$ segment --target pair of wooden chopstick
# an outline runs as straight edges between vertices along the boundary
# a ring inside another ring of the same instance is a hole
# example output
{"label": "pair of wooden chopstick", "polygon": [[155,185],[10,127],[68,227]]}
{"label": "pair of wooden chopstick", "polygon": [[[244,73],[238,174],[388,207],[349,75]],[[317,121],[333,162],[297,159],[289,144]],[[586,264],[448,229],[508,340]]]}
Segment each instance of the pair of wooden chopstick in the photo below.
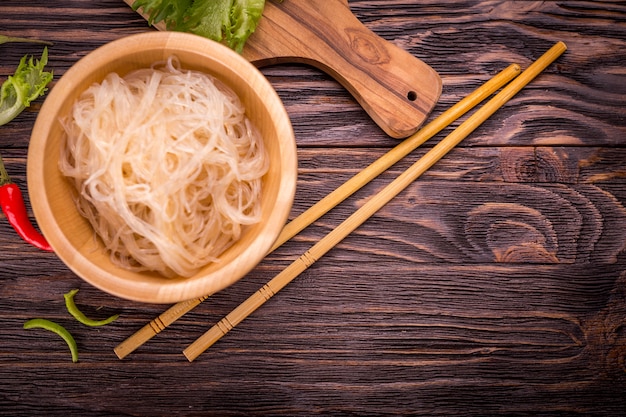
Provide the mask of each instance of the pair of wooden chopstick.
{"label": "pair of wooden chopstick", "polygon": [[[270,251],[274,250],[406,155],[495,92],[511,80],[508,85],[450,134],[403,173],[290,265],[261,288],[183,351],[188,360],[192,361],[289,283],[352,232],[457,145],[564,52],[567,48],[563,42],[558,42],[520,75],[520,66],[513,64],[396,147],[299,216],[287,225]],[[120,359],[126,356],[208,297],[207,296],[174,305],[115,348],[115,352]]]}
{"label": "pair of wooden chopstick", "polygon": [[[308,209],[285,226],[269,253],[272,252],[361,188],[408,154],[498,90],[521,72],[519,65],[513,64],[504,70],[414,134],[405,140]],[[121,359],[128,355],[205,300],[209,295],[177,303],[161,314],[117,346],[114,350],[117,356]]]}

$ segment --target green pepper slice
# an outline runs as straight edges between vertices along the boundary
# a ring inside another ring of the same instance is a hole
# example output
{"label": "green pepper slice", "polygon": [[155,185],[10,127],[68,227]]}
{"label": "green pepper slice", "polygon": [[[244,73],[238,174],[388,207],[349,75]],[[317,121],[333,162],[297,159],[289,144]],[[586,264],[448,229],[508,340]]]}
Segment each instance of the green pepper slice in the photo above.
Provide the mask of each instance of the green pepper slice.
{"label": "green pepper slice", "polygon": [[24,323],[23,328],[26,329],[41,328],[53,332],[62,337],[67,344],[70,350],[72,358],[72,362],[78,362],[78,352],[77,345],[72,335],[65,328],[58,324],[49,320],[38,318],[32,319]]}
{"label": "green pepper slice", "polygon": [[74,289],[64,295],[66,307],[69,313],[81,323],[88,326],[102,326],[112,322],[118,318],[120,314],[116,314],[106,319],[102,320],[94,320],[87,317],[85,315],[76,305],[74,299],[75,294],[80,290]]}

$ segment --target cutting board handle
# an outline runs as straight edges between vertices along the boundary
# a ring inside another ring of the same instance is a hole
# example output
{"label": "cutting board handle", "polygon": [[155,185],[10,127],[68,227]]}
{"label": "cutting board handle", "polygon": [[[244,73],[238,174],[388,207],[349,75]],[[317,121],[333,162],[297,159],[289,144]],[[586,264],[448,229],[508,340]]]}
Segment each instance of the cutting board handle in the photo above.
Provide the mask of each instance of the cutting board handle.
{"label": "cutting board handle", "polygon": [[438,74],[429,66],[411,54],[380,37],[364,26],[350,10],[345,0],[284,0],[280,2],[267,1],[263,16],[255,32],[249,39],[243,52],[244,56],[259,67],[270,64],[292,62],[305,63],[325,71],[343,85],[354,97],[376,123],[389,135],[395,138],[404,138],[417,131],[439,99],[443,83]]}

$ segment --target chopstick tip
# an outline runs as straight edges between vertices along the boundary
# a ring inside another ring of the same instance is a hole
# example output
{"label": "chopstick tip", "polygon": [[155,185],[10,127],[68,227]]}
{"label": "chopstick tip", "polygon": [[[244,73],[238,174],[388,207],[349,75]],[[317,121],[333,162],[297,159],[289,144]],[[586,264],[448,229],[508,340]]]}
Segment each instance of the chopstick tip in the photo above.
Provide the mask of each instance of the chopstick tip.
{"label": "chopstick tip", "polygon": [[182,352],[185,357],[190,363],[194,361],[197,356],[198,355],[194,355],[190,354],[187,350],[183,350],[183,352]]}

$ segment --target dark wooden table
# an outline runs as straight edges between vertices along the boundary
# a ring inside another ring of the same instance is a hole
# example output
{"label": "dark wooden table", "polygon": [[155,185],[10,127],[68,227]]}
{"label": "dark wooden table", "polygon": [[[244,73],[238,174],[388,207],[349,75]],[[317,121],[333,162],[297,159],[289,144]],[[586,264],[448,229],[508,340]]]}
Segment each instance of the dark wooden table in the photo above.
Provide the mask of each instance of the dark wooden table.
{"label": "dark wooden table", "polygon": [[[460,145],[365,224],[191,364],[180,351],[344,219],[444,136],[437,136],[270,256],[242,281],[218,293],[122,361],[112,349],[168,306],[142,304],[113,297],[84,283],[54,256],[24,244],[0,215],[0,415],[22,416],[323,415],[452,415],[619,416],[626,412],[626,3],[615,1],[508,1],[350,0],[354,15],[376,33],[422,59],[442,75],[443,94],[430,119],[439,114],[512,62],[526,66],[561,39],[569,50]],[[339,84],[322,72],[306,66],[286,64],[262,69],[284,101],[295,129],[299,151],[299,179],[293,216],[301,212],[398,143],[384,134]],[[153,30],[121,0],[65,0],[61,2],[1,0],[0,33],[51,40],[49,64],[57,79],[78,59],[100,45],[126,35]],[[17,119],[0,128],[0,151],[14,180],[26,190],[26,159],[30,133],[42,102],[41,98]],[[32,317],[50,318],[68,327],[79,345],[80,363],[72,363],[65,343],[53,333],[22,329],[23,322]],[[65,310],[63,293],[80,287],[77,301],[86,314],[101,318],[118,311],[122,317],[104,328],[87,328],[74,321]],[[0,46],[0,77],[5,80],[25,54],[41,54],[40,45],[8,44]]]}

